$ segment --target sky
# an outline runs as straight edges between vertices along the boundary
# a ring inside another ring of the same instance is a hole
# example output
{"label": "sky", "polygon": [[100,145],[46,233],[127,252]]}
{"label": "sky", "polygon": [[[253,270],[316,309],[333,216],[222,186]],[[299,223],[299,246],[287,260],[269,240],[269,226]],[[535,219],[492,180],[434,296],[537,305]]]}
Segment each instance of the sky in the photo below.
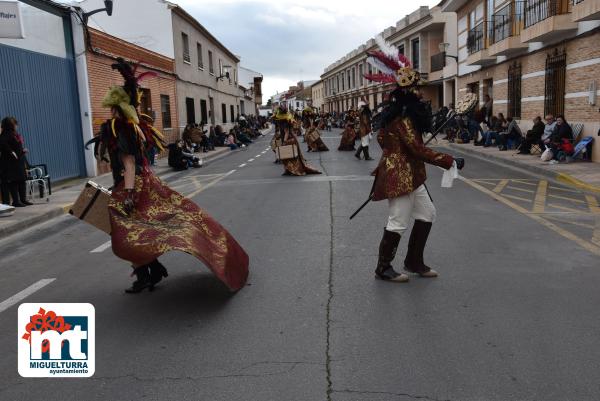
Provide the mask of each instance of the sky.
{"label": "sky", "polygon": [[435,6],[440,0],[397,1],[383,0],[344,1],[334,0],[281,0],[277,1],[257,0],[175,0],[236,55],[240,56],[242,66],[264,74],[263,95],[264,103],[273,94],[284,91],[299,81],[318,79],[326,67],[390,26],[395,26],[397,21],[421,6]]}

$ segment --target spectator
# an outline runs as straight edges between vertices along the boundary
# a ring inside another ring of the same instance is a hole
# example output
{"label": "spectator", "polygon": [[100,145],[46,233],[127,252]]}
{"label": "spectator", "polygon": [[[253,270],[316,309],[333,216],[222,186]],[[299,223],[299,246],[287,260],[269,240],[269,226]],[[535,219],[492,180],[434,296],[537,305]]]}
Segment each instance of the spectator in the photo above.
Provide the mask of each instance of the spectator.
{"label": "spectator", "polygon": [[545,126],[542,121],[540,116],[538,116],[533,119],[533,126],[531,130],[528,130],[526,136],[521,145],[518,154],[530,154],[532,145],[537,144],[541,146],[542,144],[542,137],[544,133]]}
{"label": "spectator", "polygon": [[493,101],[487,93],[484,97],[484,105],[481,110],[483,117],[484,121],[489,128],[491,127],[491,119],[493,115]]}
{"label": "spectator", "polygon": [[235,137],[233,133],[233,130],[231,130],[230,133],[225,140],[224,144],[230,148],[230,150],[233,150],[238,149],[239,146],[238,145],[236,141]]}
{"label": "spectator", "polygon": [[563,115],[559,115],[556,119],[556,125],[550,138],[549,148],[551,148],[553,153],[553,159],[559,161],[564,161],[566,157],[573,154],[574,148],[572,143],[573,139],[573,132],[571,127],[567,122]]}
{"label": "spectator", "polygon": [[169,145],[169,151],[168,162],[169,166],[173,168],[178,171],[187,169],[190,167],[201,167],[199,158],[194,156],[192,150],[186,146],[185,142],[181,139],[174,143]]}
{"label": "spectator", "polygon": [[9,197],[12,197],[12,206],[17,207],[22,207],[32,205],[26,198],[26,171],[27,161],[26,157],[27,149],[23,148],[24,143],[23,138],[17,133],[18,123],[14,117],[5,117],[0,124],[0,174],[2,203],[9,204],[10,200]]}
{"label": "spectator", "polygon": [[545,120],[546,125],[544,129],[544,132],[541,139],[543,144],[547,145],[550,143],[552,134],[553,134],[556,124],[556,122],[553,115],[550,114],[546,115]]}
{"label": "spectator", "polygon": [[[502,123],[501,119],[493,115],[491,118],[489,129],[484,135],[484,141],[483,146],[488,147],[492,145],[492,140],[497,145],[499,141],[499,135],[502,130]],[[499,116],[502,116],[502,113],[499,113]]]}
{"label": "spectator", "polygon": [[508,124],[505,131],[500,134],[499,149],[501,151],[505,151],[514,144],[520,144],[522,137],[522,132],[516,121],[510,115],[506,120]]}

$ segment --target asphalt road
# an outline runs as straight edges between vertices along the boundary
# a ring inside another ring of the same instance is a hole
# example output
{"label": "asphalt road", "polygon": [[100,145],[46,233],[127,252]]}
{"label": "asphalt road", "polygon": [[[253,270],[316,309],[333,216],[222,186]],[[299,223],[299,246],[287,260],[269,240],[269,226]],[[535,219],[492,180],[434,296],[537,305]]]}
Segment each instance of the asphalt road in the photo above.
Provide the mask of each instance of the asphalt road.
{"label": "asphalt road", "polygon": [[[130,267],[101,246],[110,238],[69,216],[1,243],[0,302],[44,278],[57,279],[26,298],[23,302],[90,302],[96,309],[96,374],[90,379],[23,379],[17,373],[17,304],[0,313],[0,400],[7,400],[393,400],[600,400],[600,262],[598,199],[497,164],[468,157],[463,176],[451,189],[440,189],[441,171],[429,167],[429,187],[439,213],[426,252],[426,261],[441,273],[437,280],[413,278],[406,284],[391,284],[373,279],[377,251],[387,214],[386,202],[372,203],[351,222],[348,217],[368,195],[376,162],[357,161],[350,152],[338,152],[339,131],[323,134],[330,153],[304,153],[309,162],[323,171],[322,176],[284,177],[268,146],[269,137],[207,166],[175,176],[170,184],[191,197],[232,232],[251,257],[249,285],[233,296],[196,259],[175,252],[161,258],[171,274],[155,291],[132,295],[122,293],[130,283]],[[403,237],[395,266],[400,267],[407,239]],[[379,147],[374,143],[371,154],[378,159]]]}

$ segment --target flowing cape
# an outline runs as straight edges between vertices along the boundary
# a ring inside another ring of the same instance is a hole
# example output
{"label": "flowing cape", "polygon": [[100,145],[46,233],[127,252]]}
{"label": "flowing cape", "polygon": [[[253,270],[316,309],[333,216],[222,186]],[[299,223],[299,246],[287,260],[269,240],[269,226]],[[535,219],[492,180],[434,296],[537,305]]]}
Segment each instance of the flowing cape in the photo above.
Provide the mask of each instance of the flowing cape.
{"label": "flowing cape", "polygon": [[231,234],[209,215],[194,203],[166,185],[148,169],[144,169],[140,175],[136,176],[134,200],[136,207],[129,217],[123,209],[123,201],[126,196],[122,181],[113,191],[109,207],[112,249],[116,256],[138,265],[147,264],[168,251],[177,250],[190,254],[201,261],[232,291],[237,291],[245,285],[248,275],[249,257]]}

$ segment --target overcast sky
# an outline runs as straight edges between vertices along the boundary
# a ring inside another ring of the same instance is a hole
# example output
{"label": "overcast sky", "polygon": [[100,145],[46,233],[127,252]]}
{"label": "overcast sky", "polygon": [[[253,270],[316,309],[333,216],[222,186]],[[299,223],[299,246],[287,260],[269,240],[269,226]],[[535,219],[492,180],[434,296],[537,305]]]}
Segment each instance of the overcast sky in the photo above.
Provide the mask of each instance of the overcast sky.
{"label": "overcast sky", "polygon": [[396,1],[384,0],[343,1],[335,0],[282,0],[276,1],[258,0],[174,0],[192,15],[235,54],[241,57],[241,65],[264,74],[263,89],[264,101],[277,92],[283,91],[300,80],[318,79],[326,67],[403,17],[417,9],[419,5],[433,7],[439,0]]}

